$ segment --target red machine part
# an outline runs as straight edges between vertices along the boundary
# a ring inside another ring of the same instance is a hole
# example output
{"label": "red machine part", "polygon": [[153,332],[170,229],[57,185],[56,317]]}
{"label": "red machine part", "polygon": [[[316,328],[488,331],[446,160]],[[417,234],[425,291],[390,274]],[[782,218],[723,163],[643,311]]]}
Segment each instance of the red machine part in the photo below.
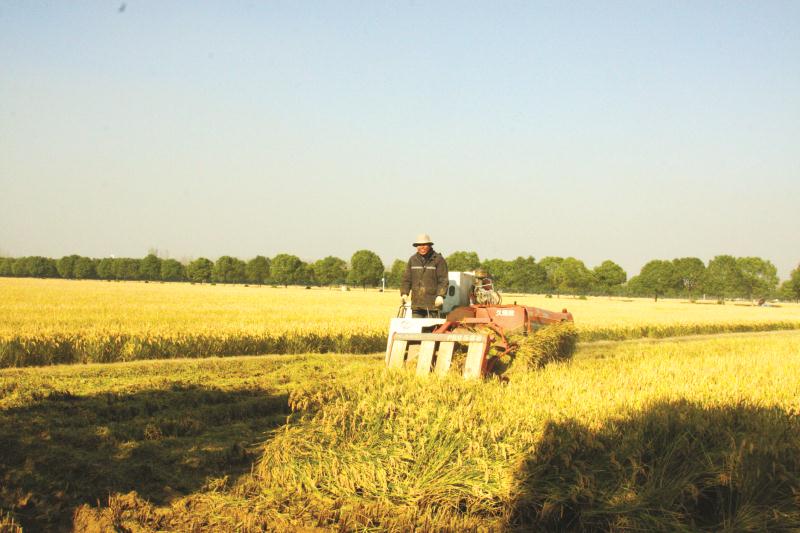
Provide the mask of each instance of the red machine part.
{"label": "red machine part", "polygon": [[[508,341],[506,334],[516,331],[530,333],[541,326],[566,322],[573,322],[572,314],[565,309],[560,312],[554,312],[534,307],[519,305],[472,305],[456,308],[447,315],[446,322],[437,328],[433,333],[445,333],[452,332],[458,328],[466,328],[472,330],[487,328],[493,332],[486,346],[487,353],[491,345],[503,353],[507,353],[516,349],[516,345]],[[493,364],[487,359],[484,363],[484,367]]]}
{"label": "red machine part", "polygon": [[446,317],[447,323],[476,324],[492,324],[499,327],[505,333],[517,330],[521,330],[528,333],[540,326],[554,324],[567,321],[572,323],[573,317],[565,308],[560,313],[534,307],[519,305],[471,305],[454,309]]}

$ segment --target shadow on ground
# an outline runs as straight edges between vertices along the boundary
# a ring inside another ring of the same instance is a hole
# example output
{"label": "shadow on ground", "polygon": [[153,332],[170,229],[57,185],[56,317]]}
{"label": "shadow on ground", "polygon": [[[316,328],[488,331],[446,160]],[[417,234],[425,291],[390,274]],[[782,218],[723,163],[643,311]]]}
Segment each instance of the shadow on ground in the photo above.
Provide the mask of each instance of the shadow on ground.
{"label": "shadow on ground", "polygon": [[797,415],[778,408],[757,408],[741,405],[708,408],[687,402],[665,402],[656,404],[634,418],[607,422],[601,429],[593,430],[573,421],[548,425],[535,454],[526,461],[518,474],[519,492],[513,504],[509,529],[531,531],[767,531],[796,531],[800,526],[800,425]]}
{"label": "shadow on ground", "polygon": [[12,511],[17,521],[28,531],[70,530],[73,510],[83,503],[91,505],[106,504],[109,494],[136,491],[139,496],[158,505],[215,484],[223,486],[227,480],[249,471],[259,444],[266,439],[266,432],[283,424],[289,411],[285,394],[270,395],[262,389],[226,391],[211,388],[173,386],[169,389],[144,391],[128,394],[106,393],[93,396],[74,396],[67,393],[52,393],[27,406],[0,411],[0,509]]}

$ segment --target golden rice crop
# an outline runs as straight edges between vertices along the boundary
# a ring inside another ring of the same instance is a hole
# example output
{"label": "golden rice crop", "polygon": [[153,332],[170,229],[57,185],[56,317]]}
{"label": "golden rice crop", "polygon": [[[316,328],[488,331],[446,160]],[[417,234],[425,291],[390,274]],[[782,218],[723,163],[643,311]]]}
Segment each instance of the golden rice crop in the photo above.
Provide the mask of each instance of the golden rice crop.
{"label": "golden rice crop", "polygon": [[661,299],[657,302],[646,298],[623,298],[591,297],[586,299],[568,298],[551,298],[529,295],[504,296],[504,303],[511,302],[554,310],[566,308],[573,314],[581,341],[634,339],[647,337],[658,338],[686,335],[798,329],[800,325],[800,304],[784,303],[774,307],[757,307],[748,302],[728,302],[720,306],[714,301],[701,301],[694,302],[676,299]]}
{"label": "golden rice crop", "polygon": [[[98,364],[0,369],[0,532],[18,531],[11,527],[16,521],[27,531],[105,531],[126,530],[122,525],[84,527],[78,519],[71,528],[74,509],[84,503],[106,502],[112,493],[112,505],[129,506],[134,499],[114,494],[136,489],[141,498],[158,502],[177,493],[187,494],[205,487],[215,492],[239,475],[249,472],[267,432],[285,424],[288,413],[287,393],[295,387],[312,379],[333,379],[342,372],[351,374],[369,370],[379,362],[372,356],[325,355],[217,358],[145,361],[117,364]],[[199,528],[179,527],[168,530],[187,531]]]}
{"label": "golden rice crop", "polygon": [[[396,292],[314,289],[150,283],[0,278],[0,367],[81,362],[105,362],[155,358],[245,354],[322,352],[367,353],[383,350],[388,322],[397,312],[398,298]],[[679,301],[615,300],[604,298],[576,299],[527,296],[508,296],[505,300],[557,310],[566,307],[573,313],[581,340],[622,339],[728,332],[800,328],[800,306],[789,304],[771,308],[734,305],[702,305]]]}
{"label": "golden rice crop", "polygon": [[800,486],[800,424],[795,416],[800,412],[800,335],[629,346],[610,360],[584,359],[515,377],[510,383],[465,383],[457,379],[440,381],[416,379],[408,374],[383,373],[295,392],[289,399],[305,420],[268,442],[256,473],[239,491],[250,499],[271,501],[346,527],[424,528],[427,522],[448,529],[496,527],[606,529],[616,528],[673,530],[690,525],[735,529],[800,525],[795,495]]}
{"label": "golden rice crop", "polygon": [[294,412],[285,426],[268,437],[254,471],[229,488],[190,495],[161,508],[131,496],[114,495],[103,513],[84,508],[85,517],[102,517],[110,524],[142,527],[144,531],[195,528],[223,531],[253,531],[316,527],[344,530],[622,530],[629,531],[760,530],[796,530],[800,525],[797,495],[800,491],[800,332],[783,332],[720,339],[623,343],[612,356],[598,357],[579,351],[575,359],[511,377],[511,381],[468,382],[457,378],[416,378],[412,372],[384,370],[378,358],[373,370],[343,374],[338,379],[310,380],[292,391],[289,400]]}
{"label": "golden rice crop", "polygon": [[205,286],[186,284],[165,284],[86,282],[72,282],[65,280],[20,280],[0,278],[0,366],[14,366],[85,362],[104,362],[156,358],[246,354],[327,352],[354,353],[374,352],[385,345],[387,317],[396,312],[396,298],[379,292],[313,290],[234,286]]}

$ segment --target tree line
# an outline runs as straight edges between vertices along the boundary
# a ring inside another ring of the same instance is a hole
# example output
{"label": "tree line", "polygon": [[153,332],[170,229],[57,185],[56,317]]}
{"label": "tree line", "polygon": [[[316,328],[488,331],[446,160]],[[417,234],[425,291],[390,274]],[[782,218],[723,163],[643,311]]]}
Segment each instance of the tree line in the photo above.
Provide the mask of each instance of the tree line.
{"label": "tree line", "polygon": [[215,261],[202,257],[185,263],[172,259],[163,259],[152,253],[143,258],[92,258],[76,255],[71,255],[56,259],[39,256],[12,258],[0,258],[0,276],[77,279],[164,281],[187,281],[199,283],[238,283],[287,285],[336,285],[345,284],[371,286],[379,284],[384,274],[384,266],[377,254],[368,250],[361,250],[353,254],[349,263],[337,257],[330,256],[312,263],[305,262],[295,255],[281,253],[272,258],[259,255],[247,261],[230,256],[222,256]]}
{"label": "tree line", "polygon": [[[768,260],[756,257],[716,256],[707,263],[695,257],[648,261],[638,274],[629,279],[624,269],[609,259],[590,269],[581,260],[571,257],[545,257],[537,261],[531,256],[510,260],[496,259],[481,260],[476,252],[458,251],[446,257],[450,271],[471,271],[481,268],[489,272],[499,290],[509,292],[584,295],[601,295],[697,298],[707,296],[720,299],[739,298],[780,298],[790,300],[800,299],[800,265],[792,271],[790,278],[779,285],[776,267]],[[202,257],[185,263],[172,259],[163,259],[152,253],[143,258],[93,258],[71,255],[56,259],[38,256],[15,258],[0,258],[0,276],[79,279],[166,281],[188,281],[198,283],[234,283],[319,286],[349,285],[366,287],[380,285],[383,279],[388,287],[398,288],[407,262],[398,258],[387,271],[378,255],[369,250],[358,250],[348,261],[332,256],[312,262],[305,262],[295,255],[282,253],[270,258],[259,255],[247,261],[225,255],[215,261]]]}
{"label": "tree line", "polygon": [[[581,260],[571,257],[545,257],[537,261],[532,257],[518,257],[514,260],[490,259],[481,261],[476,252],[458,251],[447,257],[449,269],[456,271],[468,271],[482,268],[489,272],[498,287],[508,292],[584,295],[671,297],[684,297],[692,299],[705,296],[721,299],[736,298],[781,298],[789,300],[800,299],[800,265],[792,271],[790,279],[780,285],[776,267],[768,260],[756,257],[735,257],[728,255],[717,255],[706,264],[698,258],[691,257],[668,260],[652,260],[644,265],[639,274],[629,279],[624,269],[609,259],[590,269]],[[393,266],[393,273],[402,272],[405,262],[397,261]]]}

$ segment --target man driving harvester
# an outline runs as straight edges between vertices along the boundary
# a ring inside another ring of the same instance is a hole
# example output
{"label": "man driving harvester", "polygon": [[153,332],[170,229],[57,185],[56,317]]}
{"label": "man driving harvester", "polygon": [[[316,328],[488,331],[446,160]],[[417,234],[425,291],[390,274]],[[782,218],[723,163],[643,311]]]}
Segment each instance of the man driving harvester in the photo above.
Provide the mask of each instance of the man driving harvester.
{"label": "man driving harvester", "polygon": [[419,318],[437,316],[444,303],[444,299],[448,286],[448,270],[446,262],[443,256],[433,250],[430,236],[426,234],[420,234],[413,244],[417,249],[416,253],[409,258],[404,274],[401,286],[401,297],[404,305],[410,303],[412,310],[412,317]]}

